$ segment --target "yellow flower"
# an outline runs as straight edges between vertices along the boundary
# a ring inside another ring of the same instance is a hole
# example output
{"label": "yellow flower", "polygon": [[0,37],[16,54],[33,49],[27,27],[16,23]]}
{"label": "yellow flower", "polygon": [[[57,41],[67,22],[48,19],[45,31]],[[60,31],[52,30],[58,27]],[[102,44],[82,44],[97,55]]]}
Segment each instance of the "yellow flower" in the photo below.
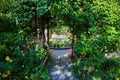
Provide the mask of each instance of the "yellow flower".
{"label": "yellow flower", "polygon": [[116,78],[116,80],[120,80],[120,78]]}
{"label": "yellow flower", "polygon": [[6,56],[5,60],[11,62],[12,62],[12,59],[8,56]]}
{"label": "yellow flower", "polygon": [[11,62],[12,62],[12,60],[8,61]]}
{"label": "yellow flower", "polygon": [[11,75],[10,71],[5,72],[9,75]]}
{"label": "yellow flower", "polygon": [[5,78],[9,75],[7,74],[2,74],[2,77]]}
{"label": "yellow flower", "polygon": [[5,60],[8,61],[10,61],[10,57],[8,56],[6,56]]}

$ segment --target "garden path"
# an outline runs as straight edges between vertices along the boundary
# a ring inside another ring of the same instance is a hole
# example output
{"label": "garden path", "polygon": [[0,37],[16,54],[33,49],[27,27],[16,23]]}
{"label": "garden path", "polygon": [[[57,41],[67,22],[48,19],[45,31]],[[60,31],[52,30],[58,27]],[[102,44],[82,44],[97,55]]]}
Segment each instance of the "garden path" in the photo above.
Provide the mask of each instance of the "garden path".
{"label": "garden path", "polygon": [[52,50],[52,56],[50,62],[49,75],[50,73],[50,80],[79,80],[77,79],[73,76],[71,72],[70,73],[72,63],[70,58],[69,55],[69,50],[67,49],[63,50]]}

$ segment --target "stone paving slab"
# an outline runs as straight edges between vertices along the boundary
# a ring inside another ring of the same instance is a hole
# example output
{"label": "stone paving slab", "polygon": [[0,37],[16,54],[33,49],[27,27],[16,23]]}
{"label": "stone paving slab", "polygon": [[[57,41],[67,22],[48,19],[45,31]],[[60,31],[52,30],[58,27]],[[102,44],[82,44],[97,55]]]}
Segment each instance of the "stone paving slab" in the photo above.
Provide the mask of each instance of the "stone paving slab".
{"label": "stone paving slab", "polygon": [[71,66],[72,64],[68,53],[66,52],[69,50],[53,50],[52,56],[50,62],[50,66],[49,70],[50,80],[78,80],[78,79],[74,77],[70,71],[71,70]]}

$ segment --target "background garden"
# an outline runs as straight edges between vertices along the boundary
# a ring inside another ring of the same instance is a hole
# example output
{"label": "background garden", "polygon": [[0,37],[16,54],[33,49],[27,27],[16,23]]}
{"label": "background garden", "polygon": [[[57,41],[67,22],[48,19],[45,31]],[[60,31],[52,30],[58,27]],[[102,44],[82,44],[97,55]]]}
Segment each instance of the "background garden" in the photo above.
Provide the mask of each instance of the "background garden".
{"label": "background garden", "polygon": [[[70,44],[66,42],[64,44],[67,44],[73,47],[73,55],[71,58],[73,62],[72,73],[77,77],[82,80],[120,80],[120,57],[119,59],[120,53],[120,0],[0,0],[0,80],[49,80],[48,69],[50,54],[48,49],[49,45],[53,45],[49,40],[49,34],[51,30],[62,33],[69,32],[73,35],[69,38],[72,42]],[[47,29],[47,41],[45,34],[45,29]],[[48,61],[45,61],[46,57],[48,58]],[[59,46],[63,44],[58,44]]]}

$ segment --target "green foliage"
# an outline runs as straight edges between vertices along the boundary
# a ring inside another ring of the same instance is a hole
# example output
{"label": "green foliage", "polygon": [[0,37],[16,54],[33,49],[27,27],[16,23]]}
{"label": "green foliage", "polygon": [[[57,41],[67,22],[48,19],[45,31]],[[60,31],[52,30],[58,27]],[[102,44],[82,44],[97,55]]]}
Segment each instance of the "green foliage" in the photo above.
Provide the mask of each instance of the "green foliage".
{"label": "green foliage", "polygon": [[102,63],[104,60],[104,53],[100,50],[102,49],[98,49],[98,44],[94,43],[96,40],[91,38],[89,39],[88,37],[82,36],[84,37],[80,37],[82,38],[77,42],[75,47],[75,51],[77,54],[76,53],[77,58],[76,56],[77,60],[77,62],[75,63],[73,68],[76,67],[76,63],[78,67],[77,71],[79,68],[78,75],[80,75],[80,76],[85,78],[87,75],[87,77],[91,77],[91,75],[90,74],[94,71],[99,69],[101,67],[99,67]]}
{"label": "green foliage", "polygon": [[[115,52],[120,50],[120,39],[119,26],[120,7],[115,1],[111,0],[112,1],[98,0],[94,0],[91,6],[91,10],[90,7],[88,5],[84,5],[86,4],[90,4],[87,2],[83,5],[83,10],[89,9],[89,10],[93,12],[86,14],[86,11],[81,12],[81,14],[84,13],[84,15],[87,14],[82,23],[84,24],[84,21],[89,20],[94,21],[91,23],[95,24],[88,29],[89,37],[84,34],[84,32],[82,34],[75,31],[77,33],[74,33],[80,35],[80,40],[79,38],[74,48],[76,55],[77,60],[76,58],[74,65],[73,63],[73,72],[76,76],[86,80],[86,79],[91,80],[95,79],[106,80],[112,80],[118,77],[120,77],[119,74],[119,69],[120,71],[119,64],[120,64],[118,59],[116,58],[114,58],[106,59],[105,55],[106,53]],[[91,18],[88,16],[87,15],[92,13],[92,14],[96,14],[92,16],[94,18]],[[80,29],[77,27],[75,27],[75,29]],[[81,30],[83,31],[85,30]],[[88,7],[90,8],[87,8]],[[83,15],[82,16],[83,18]]]}
{"label": "green foliage", "polygon": [[108,53],[109,52],[119,51],[120,47],[119,42],[120,44],[120,40],[119,35],[120,35],[119,31],[117,31],[115,27],[106,26],[108,27],[105,26],[102,30],[104,30],[104,32],[102,31],[104,33],[100,36],[105,40],[105,46],[107,51],[108,49]]}
{"label": "green foliage", "polygon": [[65,26],[59,25],[51,28],[52,32],[54,32],[61,33],[61,34],[69,31],[69,30],[68,26]]}
{"label": "green foliage", "polygon": [[60,0],[56,0],[52,2],[49,7],[49,10],[52,16],[56,16],[60,17],[61,15],[61,17],[66,14],[68,13],[68,9],[70,6],[69,2],[68,1],[68,0],[63,1],[65,0],[58,1]]}
{"label": "green foliage", "polygon": [[119,29],[120,24],[119,26],[120,17],[119,19],[120,15],[120,6],[114,1],[116,0],[105,1],[103,0],[99,1],[101,0],[97,0],[93,1],[93,11],[98,14],[99,24],[101,26],[107,25],[118,28]]}
{"label": "green foliage", "polygon": [[21,52],[22,50],[20,48],[20,44],[21,46],[27,43],[29,38],[27,37],[29,36],[24,37],[25,33],[21,31],[17,34],[13,33],[9,34],[5,33],[2,33],[0,36],[3,36],[1,37],[0,38],[0,46],[3,46],[0,49],[0,54],[1,52],[0,57],[0,79],[15,79],[19,80],[24,79],[28,79],[32,80],[37,79],[45,79],[49,80],[48,72],[46,68],[47,67],[42,64],[42,63],[46,56],[50,57],[50,53],[45,50],[37,51],[36,53],[35,48],[35,46],[36,42],[32,41],[33,42],[29,42],[29,50],[27,50],[27,46],[25,47],[24,48],[23,52]]}
{"label": "green foliage", "polygon": [[20,25],[24,24],[26,24],[24,23],[32,19],[35,14],[35,6],[36,6],[34,1],[30,1],[26,0],[24,1],[16,1],[12,4],[13,6],[12,14],[13,18],[16,22],[16,24],[22,24]]}
{"label": "green foliage", "polygon": [[[21,79],[26,80],[32,80],[39,79],[44,80],[42,79],[49,80],[48,72],[46,66],[47,68],[47,63],[44,65],[42,64],[46,56],[50,57],[50,56],[49,52],[43,49],[42,49],[39,51],[35,51],[35,47],[37,43],[35,40],[30,41],[33,39],[33,36],[35,32],[34,30],[37,28],[32,27],[33,25],[33,20],[35,16],[36,13],[38,18],[39,17],[45,13],[46,13],[46,4],[49,4],[44,0],[40,0],[42,1],[37,3],[39,4],[36,5],[37,1],[36,3],[34,0],[20,0],[22,1],[14,0],[8,0],[8,2],[4,0],[1,0],[0,3],[0,9],[0,45],[0,80],[6,79],[5,80],[11,79],[14,80],[14,79],[21,80]],[[42,8],[43,10],[44,11],[40,12],[41,10],[40,6],[43,6]],[[36,10],[35,8],[36,6]],[[36,12],[37,10],[37,14]],[[45,5],[42,5],[43,4]]]}
{"label": "green foliage", "polygon": [[[100,36],[100,35],[96,37],[92,38],[94,37],[85,37],[85,35],[83,35],[77,42],[74,48],[76,55],[76,62],[74,62],[73,67],[73,73],[78,77],[79,77],[83,79],[87,79],[87,78],[91,80],[92,80],[93,77],[99,78],[99,76],[102,80],[105,79],[109,80],[110,79],[114,79],[118,77],[119,77],[119,68],[120,70],[119,66],[120,64],[118,59],[117,58],[113,59],[109,58],[111,59],[106,59],[105,54],[106,50],[107,52],[114,51],[115,51],[120,48],[117,46],[113,46],[115,47],[114,49],[111,45],[115,44],[114,43],[114,39],[109,40],[108,37],[108,35],[105,36],[105,35]],[[112,35],[109,35],[109,37],[112,37]],[[118,40],[117,38],[116,40]]]}
{"label": "green foliage", "polygon": [[5,16],[0,16],[0,32],[16,32],[17,30],[15,23],[12,19],[4,15]]}
{"label": "green foliage", "polygon": [[[69,0],[64,0],[58,1],[60,0],[54,0],[56,1],[52,1],[54,2],[50,4],[49,10],[52,17],[56,17],[64,20],[65,24],[68,25],[69,25],[69,27],[72,33],[77,34],[75,35],[80,35],[81,33],[86,32],[86,27],[94,27],[96,22],[95,19],[97,15],[94,13],[92,9],[92,4],[91,6],[90,1],[86,0],[85,1],[83,0],[77,0],[73,1]],[[72,29],[74,26],[74,30]]]}
{"label": "green foliage", "polygon": [[17,24],[22,25],[28,23],[30,22],[28,21],[35,19],[35,16],[38,18],[44,15],[48,10],[48,6],[50,2],[49,0],[39,0],[41,1],[34,0],[36,1],[32,0],[23,0],[21,1],[14,1],[13,5],[12,3],[13,8],[12,13],[13,17]]}
{"label": "green foliage", "polygon": [[114,78],[119,77],[120,77],[120,59],[116,58],[111,58],[107,59],[103,62],[101,66],[101,70],[105,71],[103,72],[110,75],[113,77],[114,75]]}
{"label": "green foliage", "polygon": [[10,3],[13,1],[11,0],[4,1],[6,0],[0,0],[0,13],[8,14],[10,11],[11,7]]}
{"label": "green foliage", "polygon": [[[43,15],[45,19],[46,17],[49,25],[48,15],[52,19],[54,24],[50,23],[53,24],[50,26],[55,26],[68,25],[72,33],[76,35],[78,38],[77,43],[76,43],[74,48],[77,56],[73,65],[73,73],[77,76],[83,79],[87,80],[91,79],[112,80],[118,77],[120,77],[119,60],[115,58],[106,59],[105,54],[110,52],[119,51],[120,49],[120,31],[119,33],[120,27],[120,8],[119,1],[117,0],[38,0],[10,0],[4,1],[6,0],[0,0],[0,32],[5,32],[0,34],[0,75],[2,80],[4,76],[8,78],[5,79],[29,79],[33,80],[38,79],[49,79],[47,71],[45,67],[40,63],[45,57],[45,56],[49,54],[44,50],[43,50],[36,52],[35,49],[35,44],[33,40],[30,45],[30,49],[28,50],[25,48],[26,49],[21,52],[20,52],[19,46],[30,42],[28,40],[29,39],[31,38],[30,34],[35,34],[36,27],[35,23],[40,27],[44,25],[45,27],[45,24],[41,25],[40,22],[41,24],[43,20],[44,19],[40,20]],[[57,31],[63,31],[68,28],[63,28],[59,29],[56,27],[57,28],[53,28]],[[58,46],[62,47],[67,46],[60,43],[55,42]],[[84,34],[87,32],[87,35]],[[58,21],[62,20],[62,22]],[[11,32],[9,33],[5,33],[7,32]],[[37,17],[37,22],[36,20]],[[45,23],[47,22],[46,20]],[[58,25],[53,25],[56,24]],[[41,31],[43,30],[42,28]]]}

